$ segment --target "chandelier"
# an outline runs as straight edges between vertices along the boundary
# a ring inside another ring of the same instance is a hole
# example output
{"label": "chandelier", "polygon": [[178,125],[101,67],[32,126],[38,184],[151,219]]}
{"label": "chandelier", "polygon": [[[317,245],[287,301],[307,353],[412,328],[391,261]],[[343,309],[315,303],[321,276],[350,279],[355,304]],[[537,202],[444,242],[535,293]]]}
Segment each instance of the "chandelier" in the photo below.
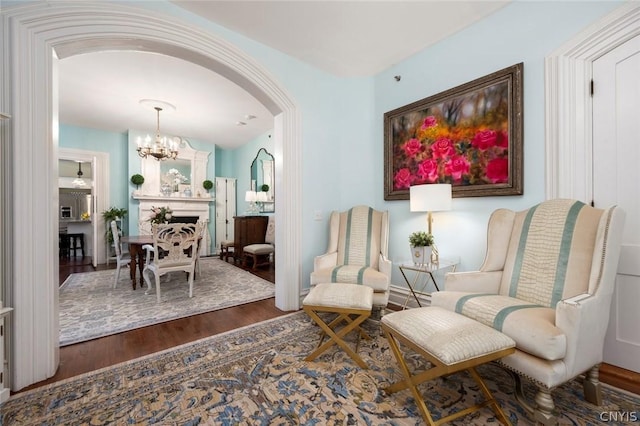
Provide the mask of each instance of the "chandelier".
{"label": "chandelier", "polygon": [[137,151],[140,157],[145,158],[150,155],[157,160],[175,159],[178,155],[177,144],[160,135],[160,112],[163,109],[155,105],[154,108],[157,113],[157,126],[155,140],[152,144],[151,136],[147,135],[143,142],[140,136],[137,139]]}

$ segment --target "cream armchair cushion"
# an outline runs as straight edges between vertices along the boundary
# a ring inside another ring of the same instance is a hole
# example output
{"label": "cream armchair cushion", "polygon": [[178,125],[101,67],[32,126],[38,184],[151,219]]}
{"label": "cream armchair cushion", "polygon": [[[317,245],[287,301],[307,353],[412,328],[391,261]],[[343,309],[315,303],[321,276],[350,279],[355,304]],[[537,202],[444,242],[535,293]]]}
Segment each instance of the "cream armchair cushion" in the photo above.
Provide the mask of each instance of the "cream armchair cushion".
{"label": "cream armchair cushion", "polygon": [[597,368],[602,359],[604,339],[609,319],[610,306],[620,249],[624,215],[620,208],[597,209],[575,200],[556,199],[544,202],[520,213],[504,209],[496,210],[489,219],[487,255],[479,271],[451,273],[446,276],[444,291],[432,293],[432,304],[457,312],[503,332],[516,342],[516,353],[500,360],[502,364],[517,374],[534,380],[540,390],[536,400],[538,406],[535,412],[536,419],[552,421],[554,405],[550,393],[553,388],[585,372],[592,370],[585,384],[589,391],[584,393],[595,402],[599,402],[599,387],[597,381]]}
{"label": "cream armchair cushion", "polygon": [[379,211],[367,206],[356,206],[344,212],[332,212],[329,223],[329,245],[325,254],[318,256],[314,259],[314,269],[311,275],[311,286],[322,283],[339,283],[362,284],[370,287],[374,290],[373,303],[374,307],[384,307],[388,304],[392,263],[387,259],[389,223],[387,211]]}

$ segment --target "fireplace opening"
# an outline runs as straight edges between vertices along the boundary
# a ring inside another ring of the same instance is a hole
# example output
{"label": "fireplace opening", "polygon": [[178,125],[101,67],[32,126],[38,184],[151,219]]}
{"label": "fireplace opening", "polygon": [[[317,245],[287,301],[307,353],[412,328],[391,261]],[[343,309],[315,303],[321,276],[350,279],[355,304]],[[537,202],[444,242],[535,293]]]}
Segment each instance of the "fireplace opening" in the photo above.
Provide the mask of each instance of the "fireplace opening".
{"label": "fireplace opening", "polygon": [[195,224],[199,220],[199,216],[172,216],[172,217],[169,221],[169,223],[184,223]]}

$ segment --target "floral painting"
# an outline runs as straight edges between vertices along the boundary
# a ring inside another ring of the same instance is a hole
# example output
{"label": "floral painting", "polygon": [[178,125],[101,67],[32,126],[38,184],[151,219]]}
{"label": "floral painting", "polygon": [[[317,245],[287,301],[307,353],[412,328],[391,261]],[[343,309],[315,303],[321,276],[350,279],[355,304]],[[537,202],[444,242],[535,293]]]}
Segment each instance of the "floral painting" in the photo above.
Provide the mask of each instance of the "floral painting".
{"label": "floral painting", "polygon": [[522,63],[513,66],[447,91],[386,113],[385,117],[385,200],[408,199],[410,185],[437,183],[451,183],[454,197],[522,194]]}

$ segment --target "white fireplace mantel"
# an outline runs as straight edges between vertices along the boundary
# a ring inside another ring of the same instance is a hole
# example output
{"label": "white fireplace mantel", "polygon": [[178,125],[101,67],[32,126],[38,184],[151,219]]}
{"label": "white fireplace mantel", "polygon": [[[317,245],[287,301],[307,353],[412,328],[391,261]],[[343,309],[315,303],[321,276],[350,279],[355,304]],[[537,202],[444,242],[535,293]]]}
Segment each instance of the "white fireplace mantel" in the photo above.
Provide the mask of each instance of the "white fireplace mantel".
{"label": "white fireplace mantel", "polygon": [[[139,212],[138,231],[139,235],[151,235],[151,222],[148,220],[151,215],[151,209],[159,205],[170,208],[174,216],[197,216],[199,220],[208,224],[210,221],[210,204],[214,199],[210,197],[181,197],[177,196],[173,197],[138,195],[132,195],[132,198],[139,201]],[[210,246],[211,238],[208,226],[204,236],[205,240],[200,253],[205,256],[210,254]]]}

